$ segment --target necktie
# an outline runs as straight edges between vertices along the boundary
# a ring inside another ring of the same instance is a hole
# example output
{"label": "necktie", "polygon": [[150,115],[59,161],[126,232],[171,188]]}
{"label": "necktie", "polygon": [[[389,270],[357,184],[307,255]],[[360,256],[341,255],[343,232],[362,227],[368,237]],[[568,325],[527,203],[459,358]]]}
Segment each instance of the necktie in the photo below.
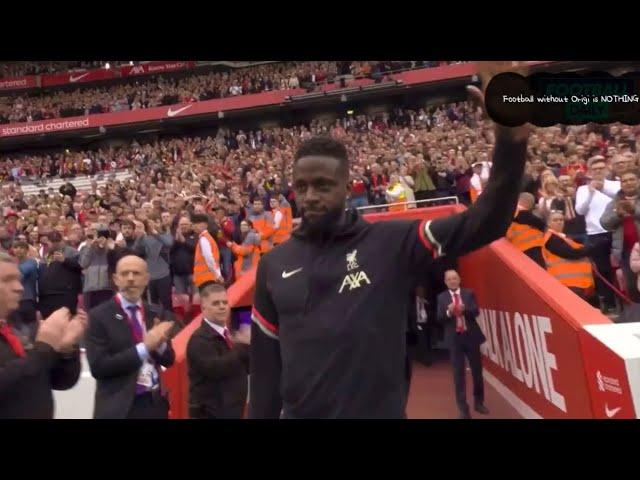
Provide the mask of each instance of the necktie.
{"label": "necktie", "polygon": [[565,218],[568,220],[574,219],[576,216],[575,211],[573,205],[573,201],[571,196],[567,196],[566,198],[565,196],[565,203],[566,207],[565,212]]}
{"label": "necktie", "polygon": [[223,334],[225,341],[230,349],[233,348],[233,342],[232,342],[229,330],[226,328],[225,327]]}
{"label": "necktie", "polygon": [[137,305],[131,305],[126,307],[128,314],[129,323],[136,343],[143,342],[143,335],[142,328],[137,318],[137,312],[139,308]]}
{"label": "necktie", "polygon": [[456,316],[456,333],[463,333],[466,329],[464,318],[460,313],[460,308],[461,302],[460,297],[458,293],[454,293],[454,312]]}
{"label": "necktie", "polygon": [[25,357],[25,351],[23,346],[19,339],[13,332],[10,326],[4,321],[0,326],[0,333],[6,340],[9,345],[17,356],[21,357]]}

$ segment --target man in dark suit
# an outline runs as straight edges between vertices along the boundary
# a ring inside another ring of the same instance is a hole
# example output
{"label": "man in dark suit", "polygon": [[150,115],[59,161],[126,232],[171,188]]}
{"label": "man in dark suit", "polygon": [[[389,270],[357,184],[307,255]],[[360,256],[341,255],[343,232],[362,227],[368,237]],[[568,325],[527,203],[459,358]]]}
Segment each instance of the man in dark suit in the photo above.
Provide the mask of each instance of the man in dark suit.
{"label": "man in dark suit", "polygon": [[460,411],[460,418],[471,418],[466,398],[465,355],[468,360],[472,374],[473,384],[474,406],[476,411],[483,414],[489,414],[488,410],[484,405],[484,389],[480,351],[480,345],[487,340],[484,336],[476,321],[479,312],[474,293],[470,289],[460,289],[460,277],[455,270],[446,270],[444,278],[448,289],[438,295],[437,310],[438,321],[444,325],[444,341],[450,351],[453,370],[457,404]]}
{"label": "man in dark suit", "polygon": [[39,325],[32,345],[25,345],[7,321],[11,313],[18,308],[23,289],[20,280],[21,276],[15,261],[5,253],[0,253],[0,418],[12,418],[51,419],[54,415],[54,406],[52,390],[67,390],[74,386],[80,376],[80,360],[78,344],[86,328],[88,319],[85,313],[81,311],[72,318],[69,308],[60,308]]}
{"label": "man in dark suit", "polygon": [[249,357],[248,346],[250,342],[249,328],[242,328],[232,337],[227,326],[229,315],[229,308],[226,291],[221,284],[207,283],[200,289],[201,305],[204,318],[201,325],[193,334],[188,343],[187,350],[188,372],[190,385],[189,410],[191,418],[242,418],[247,399]]}
{"label": "man in dark suit", "polygon": [[86,341],[87,358],[93,375],[97,382],[95,397],[94,418],[149,418],[164,419],[168,418],[169,403],[160,383],[160,366],[169,367],[174,363],[175,355],[170,342],[170,336],[174,321],[165,321],[171,314],[140,300],[149,280],[146,261],[133,255],[123,257],[118,261],[113,280],[119,292],[112,298],[89,312],[90,321]]}

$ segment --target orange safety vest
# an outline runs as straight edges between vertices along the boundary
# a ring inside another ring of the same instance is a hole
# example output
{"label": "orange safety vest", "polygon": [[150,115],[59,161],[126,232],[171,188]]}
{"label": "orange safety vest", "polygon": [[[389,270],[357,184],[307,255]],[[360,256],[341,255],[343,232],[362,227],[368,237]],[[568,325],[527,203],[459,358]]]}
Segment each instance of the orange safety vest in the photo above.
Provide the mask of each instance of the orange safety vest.
{"label": "orange safety vest", "polygon": [[254,229],[260,234],[261,242],[260,250],[261,254],[265,254],[272,249],[272,238],[275,231],[273,227],[273,223],[271,215],[266,212],[257,216],[250,216],[249,219],[253,224]]}
{"label": "orange safety vest", "polygon": [[581,288],[586,290],[594,288],[594,282],[591,263],[587,258],[583,258],[575,260],[566,259],[558,256],[546,249],[547,242],[552,235],[556,235],[563,239],[566,243],[574,249],[578,249],[583,246],[569,238],[565,238],[550,230],[546,231],[543,241],[542,254],[546,264],[548,272],[563,284],[568,287],[572,287]]}
{"label": "orange safety vest", "polygon": [[[543,246],[544,233],[539,230],[528,225],[512,222],[506,234],[506,238],[517,248],[521,251],[524,252],[533,248]],[[514,219],[522,209],[521,207],[517,207]]]}
{"label": "orange safety vest", "polygon": [[470,186],[470,190],[469,190],[471,202],[474,203],[475,203],[479,195],[478,191],[472,186]]}
{"label": "orange safety vest", "polygon": [[284,242],[290,238],[291,232],[293,227],[292,222],[292,215],[291,206],[285,206],[281,205],[281,206],[272,211],[275,218],[276,213],[279,212],[282,214],[282,219],[279,228],[275,232],[273,236],[273,244],[278,245]]}
{"label": "orange safety vest", "polygon": [[200,239],[206,238],[210,245],[215,260],[217,265],[220,266],[220,255],[217,243],[215,240],[207,230],[206,230],[200,234],[195,253],[193,275],[193,282],[196,287],[199,287],[205,283],[216,281],[218,278],[215,272],[212,272],[207,264],[200,245]]}
{"label": "orange safety vest", "polygon": [[[232,251],[237,258],[234,263],[235,276],[236,280],[242,276],[247,271],[258,264],[260,257],[260,246],[253,244],[245,244],[239,245],[234,242],[231,247]],[[250,265],[248,267],[245,261],[250,256]]]}

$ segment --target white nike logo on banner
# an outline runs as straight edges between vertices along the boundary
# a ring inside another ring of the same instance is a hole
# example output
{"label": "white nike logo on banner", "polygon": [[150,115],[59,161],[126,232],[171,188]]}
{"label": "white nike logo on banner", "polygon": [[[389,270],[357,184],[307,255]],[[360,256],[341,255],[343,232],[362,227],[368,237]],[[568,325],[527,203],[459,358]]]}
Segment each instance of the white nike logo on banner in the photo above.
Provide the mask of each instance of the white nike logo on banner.
{"label": "white nike logo on banner", "polygon": [[190,104],[186,106],[178,109],[176,110],[172,110],[170,107],[167,113],[168,118],[169,117],[173,117],[186,110],[192,107],[194,105]]}
{"label": "white nike logo on banner", "polygon": [[285,279],[290,277],[302,271],[302,267],[298,269],[290,272],[283,271],[282,276],[283,279]]}
{"label": "white nike logo on banner", "polygon": [[610,410],[607,404],[605,404],[605,413],[608,418],[611,418],[615,416],[621,409],[621,407],[618,407]]}
{"label": "white nike logo on banner", "polygon": [[70,75],[69,80],[71,83],[76,82],[89,75],[89,72],[88,72],[76,77],[75,77],[72,75]]}

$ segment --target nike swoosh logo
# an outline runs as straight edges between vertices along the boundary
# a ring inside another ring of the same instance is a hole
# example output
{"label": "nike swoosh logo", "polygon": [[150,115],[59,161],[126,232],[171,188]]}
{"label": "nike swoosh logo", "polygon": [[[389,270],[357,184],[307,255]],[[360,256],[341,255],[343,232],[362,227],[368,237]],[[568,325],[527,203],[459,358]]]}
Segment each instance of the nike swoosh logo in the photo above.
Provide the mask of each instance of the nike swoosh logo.
{"label": "nike swoosh logo", "polygon": [[70,75],[69,80],[71,83],[76,82],[89,75],[89,72],[88,72],[76,77]]}
{"label": "nike swoosh logo", "polygon": [[288,278],[302,271],[302,268],[300,268],[290,272],[283,271],[282,276],[283,280],[284,279]]}
{"label": "nike swoosh logo", "polygon": [[621,409],[621,407],[618,407],[610,410],[607,404],[605,404],[605,413],[608,418],[611,418],[615,416]]}
{"label": "nike swoosh logo", "polygon": [[173,117],[188,109],[192,107],[193,105],[192,106],[191,104],[184,107],[180,108],[176,110],[172,110],[170,107],[167,113],[168,118],[169,117]]}

